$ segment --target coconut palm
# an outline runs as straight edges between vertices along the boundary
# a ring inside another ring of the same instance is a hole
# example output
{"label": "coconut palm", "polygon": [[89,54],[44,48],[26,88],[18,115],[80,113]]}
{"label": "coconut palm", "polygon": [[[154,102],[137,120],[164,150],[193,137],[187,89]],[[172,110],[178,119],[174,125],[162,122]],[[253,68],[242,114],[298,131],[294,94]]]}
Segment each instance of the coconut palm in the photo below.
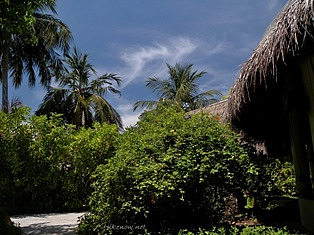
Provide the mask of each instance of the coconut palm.
{"label": "coconut palm", "polygon": [[[113,87],[113,82],[117,83],[118,87],[121,83],[121,79],[115,74],[109,73],[98,77],[93,67],[87,60],[88,55],[80,53],[75,47],[73,53],[65,55],[65,66],[63,71],[59,71],[56,75],[57,80],[59,83],[59,87],[55,87],[49,86],[42,103],[36,113],[38,115],[44,114],[48,115],[52,112],[63,114],[64,120],[65,122],[75,124],[78,128],[82,126],[91,126],[94,121],[105,122],[112,124],[117,124],[119,128],[122,128],[122,123],[121,118],[117,111],[111,106],[107,100],[102,97],[108,92],[121,95],[120,91]],[[92,75],[96,77],[95,79],[91,79]]]}
{"label": "coconut palm", "polygon": [[55,14],[56,1],[51,0],[49,1],[44,1],[33,14],[35,21],[30,30],[32,31],[32,37],[28,34],[24,34],[19,31],[15,32],[4,32],[0,30],[0,51],[1,63],[0,68],[1,72],[2,92],[2,109],[4,112],[8,112],[8,82],[9,74],[13,81],[13,85],[17,88],[22,84],[23,75],[26,75],[30,86],[34,86],[36,81],[36,75],[39,75],[41,84],[46,86],[50,83],[52,67],[60,67],[62,64],[58,52],[66,52],[69,48],[69,43],[72,38],[69,28],[61,21],[56,18],[52,15],[42,13],[43,11],[47,12],[48,10]]}
{"label": "coconut palm", "polygon": [[192,73],[192,68],[193,64],[183,65],[177,64],[174,66],[167,64],[168,70],[169,78],[164,80],[156,77],[149,77],[145,85],[158,95],[160,101],[139,101],[134,104],[134,111],[140,107],[145,108],[152,109],[156,108],[158,104],[163,103],[174,103],[178,104],[186,111],[188,111],[203,107],[212,103],[217,102],[217,99],[214,98],[215,95],[222,95],[218,90],[209,90],[202,93],[198,93],[199,87],[197,83],[199,78],[201,78],[207,72],[201,71],[203,72],[193,71]]}

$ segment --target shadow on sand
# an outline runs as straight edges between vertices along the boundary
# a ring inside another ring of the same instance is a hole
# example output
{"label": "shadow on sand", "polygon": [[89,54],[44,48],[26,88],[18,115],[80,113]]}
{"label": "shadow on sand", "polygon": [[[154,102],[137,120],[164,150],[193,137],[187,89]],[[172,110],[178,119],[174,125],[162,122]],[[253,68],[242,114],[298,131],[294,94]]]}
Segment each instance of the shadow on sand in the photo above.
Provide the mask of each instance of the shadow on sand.
{"label": "shadow on sand", "polygon": [[28,226],[25,226],[21,229],[23,229],[23,234],[41,235],[44,234],[58,234],[75,235],[74,229],[76,226],[76,224],[58,225],[52,225],[48,223],[44,222],[42,223],[38,223],[32,224]]}

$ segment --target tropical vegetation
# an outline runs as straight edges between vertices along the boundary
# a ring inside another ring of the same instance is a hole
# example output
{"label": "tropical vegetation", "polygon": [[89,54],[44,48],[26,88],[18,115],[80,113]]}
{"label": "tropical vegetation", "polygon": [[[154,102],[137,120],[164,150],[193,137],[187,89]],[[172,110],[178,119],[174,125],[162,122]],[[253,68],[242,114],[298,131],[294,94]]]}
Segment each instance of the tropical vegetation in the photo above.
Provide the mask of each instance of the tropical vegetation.
{"label": "tropical vegetation", "polygon": [[186,113],[178,106],[160,106],[155,110],[145,112],[137,126],[129,128],[123,133],[119,133],[117,126],[95,122],[91,128],[77,128],[73,125],[64,123],[61,114],[51,114],[49,118],[45,116],[31,116],[28,107],[13,108],[8,114],[0,111],[0,179],[0,207],[10,214],[66,211],[89,210],[91,214],[81,221],[80,230],[81,234],[92,234],[96,232],[107,235],[113,229],[112,225],[130,226],[131,224],[144,227],[148,232],[161,230],[174,233],[180,230],[194,231],[200,227],[205,229],[211,224],[219,225],[221,221],[234,221],[236,215],[260,210],[271,196],[291,196],[295,191],[295,183],[291,166],[257,155],[253,149],[241,145],[238,141],[238,135],[212,117],[202,114],[186,119]]}
{"label": "tropical vegetation", "polygon": [[[209,224],[218,225],[224,221],[234,220],[235,215],[258,209],[265,199],[271,195],[280,195],[271,182],[271,171],[263,171],[270,167],[253,157],[257,155],[252,149],[241,145],[238,141],[238,135],[227,126],[219,122],[216,118],[203,114],[199,114],[186,119],[186,113],[178,106],[168,106],[159,105],[155,110],[146,112],[136,127],[127,129],[121,137],[115,155],[105,164],[99,165],[93,175],[93,192],[89,200],[90,212],[81,222],[79,228],[80,234],[137,234],[143,224],[147,233],[176,234],[182,229],[193,230],[200,228],[206,228]],[[131,228],[126,230],[122,228]]]}
{"label": "tropical vegetation", "polygon": [[278,228],[270,226],[263,226],[251,227],[247,226],[241,227],[232,226],[230,227],[214,227],[206,230],[202,229],[198,230],[200,231],[193,232],[185,230],[181,230],[178,234],[179,235],[262,235],[294,235],[301,234],[305,235],[307,233],[301,233],[297,231],[290,231],[286,228]]}
{"label": "tropical vegetation", "polygon": [[180,107],[186,111],[191,111],[203,107],[218,101],[214,96],[220,96],[221,92],[217,90],[209,90],[200,94],[199,91],[198,80],[207,73],[204,71],[199,72],[197,71],[192,71],[193,64],[182,65],[178,63],[174,66],[167,64],[169,78],[165,79],[161,79],[157,77],[152,77],[148,78],[146,82],[146,86],[158,95],[159,101],[137,101],[134,105],[134,110],[140,107],[145,108],[152,109],[157,107],[161,103],[166,104],[172,103],[182,106]]}
{"label": "tropical vegetation", "polygon": [[122,129],[123,127],[121,118],[118,113],[103,96],[108,92],[121,95],[120,91],[113,87],[113,81],[119,86],[121,84],[121,80],[116,74],[108,73],[98,76],[92,65],[88,61],[88,55],[80,53],[76,47],[71,54],[66,54],[64,59],[65,65],[63,70],[56,70],[55,73],[56,79],[59,83],[59,87],[55,87],[49,86],[42,103],[36,112],[37,115],[49,115],[53,112],[63,114],[63,118],[66,123],[70,123],[76,125],[76,127],[91,127],[94,121],[102,123],[105,122],[109,124],[117,124]]}
{"label": "tropical vegetation", "polygon": [[[193,71],[193,64],[183,64],[167,65],[169,78],[149,77],[145,85],[158,95],[158,101],[139,101],[134,104],[134,109],[147,108],[141,115],[137,124],[124,130],[120,115],[104,97],[109,93],[122,95],[115,86],[120,86],[122,80],[117,74],[108,73],[98,76],[87,56],[74,47],[70,52],[71,33],[66,24],[56,18],[56,0],[0,1],[0,65],[2,89],[2,109],[0,119],[0,234],[18,234],[22,233],[10,221],[8,214],[77,211],[89,211],[80,221],[79,234],[203,234],[292,234],[288,229],[264,226],[246,227],[233,226],[237,222],[249,219],[257,220],[258,216],[264,213],[270,217],[281,207],[270,203],[272,197],[288,199],[288,203],[295,203],[296,188],[294,168],[289,158],[276,159],[258,152],[249,139],[241,140],[239,135],[227,124],[221,123],[217,117],[201,113],[190,116],[187,112],[216,102],[221,93],[216,90],[200,91],[199,81],[207,72]],[[8,101],[8,81],[10,77],[15,87],[20,86],[26,74],[29,86],[34,86],[38,77],[47,92],[35,115],[17,99],[13,99],[11,106]],[[58,86],[51,86],[52,78]]]}
{"label": "tropical vegetation", "polygon": [[[71,33],[67,25],[52,15],[45,13],[49,11],[55,14],[56,10],[55,8],[56,4],[56,0],[26,1],[18,1],[5,0],[0,3],[1,16],[0,19],[0,33],[1,39],[0,46],[1,64],[2,102],[2,111],[8,112],[9,107],[8,96],[8,85],[9,73],[13,80],[13,84],[16,88],[20,86],[24,75],[27,75],[29,85],[34,87],[37,75],[41,78],[40,82],[44,87],[49,84],[51,77],[51,68],[60,68],[60,64],[59,51],[64,52],[69,49],[69,44],[72,38]],[[35,68],[39,69],[37,74]]]}
{"label": "tropical vegetation", "polygon": [[52,115],[48,118],[45,116],[30,116],[30,110],[26,107],[21,107],[12,110],[8,115],[0,111],[0,150],[1,154],[0,163],[0,192],[0,207],[11,214],[84,210],[87,204],[87,199],[91,192],[90,182],[90,177],[99,164],[104,164],[114,155],[116,143],[118,136],[118,130],[116,125],[111,125],[95,123],[92,128],[76,130],[75,126],[68,124],[64,124],[61,116],[56,114]]}

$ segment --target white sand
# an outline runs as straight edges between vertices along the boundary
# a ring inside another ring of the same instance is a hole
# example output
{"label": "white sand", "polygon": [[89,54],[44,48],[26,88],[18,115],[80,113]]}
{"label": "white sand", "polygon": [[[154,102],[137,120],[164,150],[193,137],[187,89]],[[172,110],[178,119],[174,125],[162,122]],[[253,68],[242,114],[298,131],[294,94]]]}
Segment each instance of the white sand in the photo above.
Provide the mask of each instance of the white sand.
{"label": "white sand", "polygon": [[78,224],[78,218],[85,213],[66,213],[60,214],[54,213],[56,214],[46,214],[24,215],[15,216],[11,217],[12,221],[20,226],[24,234],[34,234],[32,235],[40,234],[57,235],[61,234],[74,235],[75,233],[75,229]]}

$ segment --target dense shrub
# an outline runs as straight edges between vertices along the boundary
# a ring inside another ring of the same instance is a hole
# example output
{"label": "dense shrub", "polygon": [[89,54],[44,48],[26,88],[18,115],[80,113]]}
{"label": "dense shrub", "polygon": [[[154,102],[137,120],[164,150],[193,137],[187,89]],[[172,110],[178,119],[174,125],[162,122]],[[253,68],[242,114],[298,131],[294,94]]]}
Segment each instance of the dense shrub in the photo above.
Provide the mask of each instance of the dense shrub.
{"label": "dense shrub", "polygon": [[5,114],[0,111],[0,150],[1,154],[0,161],[0,207],[6,209],[14,207],[15,198],[19,196],[20,190],[15,190],[26,177],[28,173],[25,169],[26,165],[28,165],[29,147],[32,140],[31,134],[28,126],[21,124],[26,121],[29,111],[27,108],[21,108],[19,109],[13,109],[11,113]]}
{"label": "dense shrub", "polygon": [[93,128],[77,130],[71,125],[63,124],[62,120],[59,115],[53,115],[48,119],[44,116],[34,116],[29,119],[29,111],[26,107],[14,110],[8,114],[0,113],[0,150],[1,154],[0,161],[1,175],[0,190],[0,200],[1,206],[11,213],[23,213],[74,210],[79,210],[87,203],[87,199],[91,191],[90,182],[90,178],[91,174],[99,164],[104,164],[114,154],[115,148],[114,146],[119,134],[115,126],[95,124]]}
{"label": "dense shrub", "polygon": [[[269,205],[272,199],[276,199],[284,197],[295,198],[296,196],[296,182],[294,168],[291,156],[283,156],[279,159],[272,156],[267,155],[262,152],[258,152],[256,148],[256,142],[243,138],[239,139],[243,148],[244,147],[249,155],[250,163],[254,165],[256,170],[257,174],[252,175],[252,180],[253,184],[250,184],[249,191],[245,192],[246,196],[246,201],[238,200],[238,204],[241,204],[242,208],[246,205],[245,207],[253,210],[260,211],[260,209],[266,209]],[[245,213],[248,211],[243,211],[241,212]]]}
{"label": "dense shrub", "polygon": [[207,230],[203,230],[201,229],[197,232],[191,232],[186,230],[182,230],[177,234],[180,235],[291,235],[302,234],[298,232],[292,232],[288,230],[285,228],[278,228],[267,226],[256,226],[254,227],[241,227],[243,228],[235,227],[215,227],[211,229]]}
{"label": "dense shrub", "polygon": [[[256,174],[255,167],[250,162],[246,152],[237,141],[238,136],[227,127],[215,119],[201,114],[188,118],[184,112],[174,107],[168,108],[160,107],[160,109],[145,113],[137,126],[126,131],[121,138],[116,156],[110,159],[107,165],[100,165],[94,175],[95,180],[93,193],[90,199],[91,214],[85,217],[81,223],[79,229],[82,234],[119,234],[131,232],[119,228],[145,227],[149,231],[158,231],[174,233],[183,228],[195,228],[217,223],[223,219],[226,211],[226,200],[232,195],[237,198],[243,196],[243,192],[247,192],[254,183],[250,180]],[[136,228],[133,232],[137,234]]]}
{"label": "dense shrub", "polygon": [[276,159],[272,160],[269,164],[269,168],[268,169],[271,176],[271,179],[269,183],[269,189],[274,188],[278,190],[276,195],[283,196],[288,196],[286,197],[296,196],[296,181],[295,172],[293,164],[290,159],[287,159],[287,161],[284,157],[283,159]]}
{"label": "dense shrub", "polygon": [[266,155],[260,155],[253,152],[249,154],[251,163],[253,163],[257,170],[258,174],[254,175],[253,178],[254,184],[251,185],[250,192],[247,196],[247,202],[251,201],[251,205],[252,209],[258,211],[261,209],[266,209],[269,205],[273,199],[277,199],[285,197],[291,198],[296,197],[296,183],[293,163],[290,162],[288,158],[274,159]]}

